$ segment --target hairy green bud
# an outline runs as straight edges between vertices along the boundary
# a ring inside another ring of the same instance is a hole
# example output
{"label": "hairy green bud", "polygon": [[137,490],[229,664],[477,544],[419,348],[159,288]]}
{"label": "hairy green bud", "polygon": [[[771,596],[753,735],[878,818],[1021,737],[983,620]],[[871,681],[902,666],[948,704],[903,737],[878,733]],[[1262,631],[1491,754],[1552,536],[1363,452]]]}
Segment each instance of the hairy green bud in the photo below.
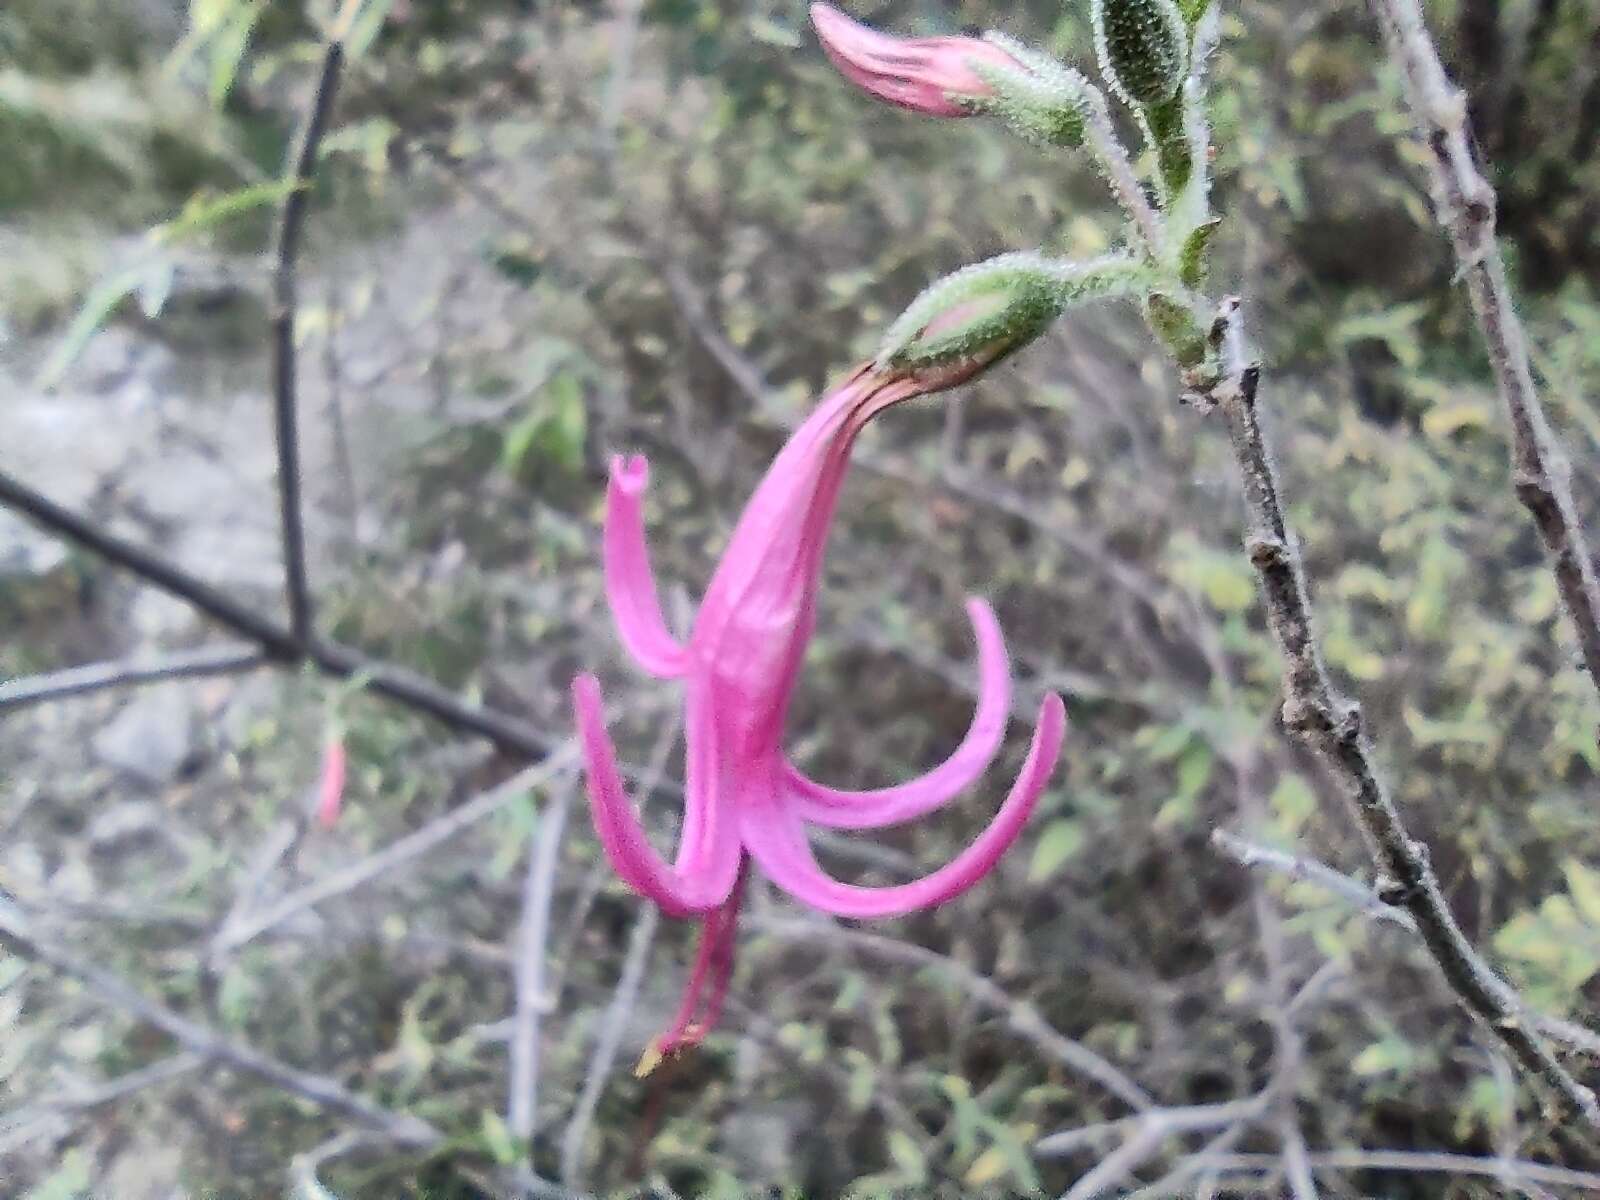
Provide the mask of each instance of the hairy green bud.
{"label": "hairy green bud", "polygon": [[1153,105],[1172,99],[1181,87],[1186,68],[1189,27],[1174,0],[1091,0],[1091,17],[1100,68],[1108,83],[1131,104]]}
{"label": "hairy green bud", "polygon": [[984,41],[1004,51],[1016,63],[1015,67],[974,60],[971,67],[990,88],[992,94],[969,101],[975,110],[998,118],[1025,139],[1041,145],[1072,148],[1082,144],[1085,120],[1098,91],[1091,82],[1077,71],[1001,33],[985,33]]}
{"label": "hairy green bud", "polygon": [[1069,305],[1098,297],[1143,294],[1157,282],[1150,266],[1129,256],[1111,255],[1081,263],[1047,259],[1034,253],[1009,253],[962,269],[928,287],[890,328],[878,355],[878,364],[920,368],[968,358],[991,364],[1036,339]]}

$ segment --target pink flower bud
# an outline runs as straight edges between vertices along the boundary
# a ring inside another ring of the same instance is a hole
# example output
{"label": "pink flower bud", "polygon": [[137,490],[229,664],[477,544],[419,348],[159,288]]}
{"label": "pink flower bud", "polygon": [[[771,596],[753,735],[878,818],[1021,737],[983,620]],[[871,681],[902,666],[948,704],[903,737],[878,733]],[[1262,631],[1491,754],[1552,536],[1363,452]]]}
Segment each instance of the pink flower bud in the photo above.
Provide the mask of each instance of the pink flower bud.
{"label": "pink flower bud", "polygon": [[335,737],[327,741],[321,771],[316,814],[319,825],[325,829],[331,829],[336,823],[341,809],[346,771],[346,752],[342,739]]}
{"label": "pink flower bud", "polygon": [[885,102],[931,116],[948,117],[972,116],[976,110],[969,101],[992,97],[995,89],[974,69],[975,62],[1013,70],[1024,69],[1008,52],[986,41],[968,37],[903,38],[880,33],[852,19],[829,4],[813,3],[809,11],[824,51],[843,74],[863,90]]}

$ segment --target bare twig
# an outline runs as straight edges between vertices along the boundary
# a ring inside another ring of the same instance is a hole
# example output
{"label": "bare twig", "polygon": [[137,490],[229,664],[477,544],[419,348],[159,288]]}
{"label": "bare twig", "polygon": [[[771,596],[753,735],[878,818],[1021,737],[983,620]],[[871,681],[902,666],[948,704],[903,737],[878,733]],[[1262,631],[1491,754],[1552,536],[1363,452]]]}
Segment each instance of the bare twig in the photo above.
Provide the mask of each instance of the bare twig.
{"label": "bare twig", "polygon": [[659,908],[646,903],[632,929],[617,986],[602,1017],[582,1089],[575,1103],[561,1142],[560,1174],[563,1181],[574,1187],[581,1185],[583,1148],[590,1126],[619,1051],[623,1034],[640,989],[651,946],[660,920]]}
{"label": "bare twig", "polygon": [[362,1148],[372,1140],[370,1135],[362,1131],[346,1131],[331,1138],[308,1151],[292,1156],[288,1171],[289,1180],[294,1190],[291,1200],[334,1200],[331,1193],[321,1185],[317,1173],[323,1164]]}
{"label": "bare twig", "polygon": [[1246,358],[1237,298],[1222,303],[1213,333],[1224,374],[1209,398],[1222,407],[1241,474],[1250,520],[1246,550],[1261,580],[1271,631],[1287,662],[1282,718],[1291,733],[1318,755],[1351,800],[1385,881],[1378,887],[1381,898],[1410,912],[1429,952],[1462,1004],[1486,1023],[1526,1071],[1544,1083],[1567,1113],[1600,1132],[1600,1102],[1556,1060],[1526,1015],[1521,998],[1477,954],[1457,924],[1433,872],[1425,846],[1410,836],[1373,760],[1362,725],[1360,707],[1337,693],[1321,660],[1315,641],[1311,604],[1297,548],[1287,523],[1274,466],[1256,408],[1260,366]]}
{"label": "bare twig", "polygon": [[1244,867],[1265,869],[1294,879],[1311,882],[1333,893],[1374,920],[1390,923],[1414,933],[1418,931],[1415,920],[1408,911],[1384,902],[1378,895],[1359,881],[1315,860],[1300,857],[1248,842],[1220,828],[1213,831],[1211,841],[1218,850]]}
{"label": "bare twig", "polygon": [[1104,1057],[1050,1027],[1032,1005],[1015,999],[987,977],[956,960],[932,950],[891,937],[817,921],[760,917],[747,918],[747,924],[761,932],[786,939],[852,947],[886,959],[938,970],[981,1005],[1006,1016],[1011,1029],[1063,1067],[1094,1081],[1137,1111],[1153,1111],[1157,1106],[1153,1098],[1127,1075]]}
{"label": "bare twig", "polygon": [[[1189,1156],[1178,1163],[1163,1177],[1129,1194],[1131,1200],[1135,1197],[1145,1200],[1157,1196],[1180,1195],[1186,1200],[1213,1200],[1216,1193],[1215,1181],[1216,1172],[1205,1165],[1209,1157],[1225,1153],[1232,1148],[1249,1128],[1250,1120],[1240,1120],[1226,1127],[1206,1144],[1198,1154]],[[1201,1177],[1195,1186],[1187,1182],[1196,1175]]]}
{"label": "bare twig", "polygon": [[550,913],[565,824],[575,789],[570,782],[557,785],[540,814],[534,848],[530,854],[522,900],[522,915],[516,938],[515,959],[515,1023],[510,1045],[508,1127],[514,1137],[526,1140],[533,1136],[537,1118],[540,1017],[548,1008],[545,983]]}
{"label": "bare twig", "polygon": [[121,977],[38,935],[16,909],[0,904],[0,938],[21,956],[47,965],[87,985],[87,997],[161,1029],[188,1052],[254,1076],[400,1144],[418,1147],[437,1145],[444,1136],[432,1126],[412,1115],[395,1112],[365,1099],[334,1080],[295,1068],[149,999]]}
{"label": "bare twig", "polygon": [[[1258,879],[1250,877],[1251,898],[1265,970],[1265,1002],[1263,1014],[1273,1027],[1276,1046],[1268,1092],[1275,1116],[1285,1177],[1292,1200],[1318,1200],[1317,1186],[1306,1162],[1307,1148],[1296,1115],[1296,1099],[1304,1056],[1304,1041],[1290,1007],[1288,952],[1282,924],[1275,903]],[[1258,830],[1267,823],[1266,807],[1255,784],[1259,756],[1253,746],[1245,742],[1230,754],[1235,784],[1237,810],[1247,829]]]}
{"label": "bare twig", "polygon": [[[1320,862],[1253,844],[1220,829],[1213,832],[1212,843],[1223,853],[1247,868],[1262,869],[1317,884],[1375,920],[1390,923],[1413,934],[1421,932],[1410,912],[1393,906],[1361,882]],[[1567,1020],[1529,1012],[1529,1017],[1544,1035],[1573,1049],[1600,1056],[1600,1034]]]}
{"label": "bare twig", "polygon": [[177,1079],[201,1067],[207,1061],[200,1055],[185,1051],[144,1067],[129,1071],[111,1080],[78,1090],[0,1115],[0,1154],[10,1153],[26,1142],[49,1131],[55,1123],[115,1102],[139,1091]]}
{"label": "bare twig", "polygon": [[[657,907],[647,902],[631,933],[618,982],[599,1026],[585,1079],[561,1139],[560,1177],[570,1185],[580,1186],[583,1169],[583,1150],[588,1131],[619,1051],[622,1035],[637,998],[649,952],[661,917]],[[674,707],[662,726],[640,786],[639,803],[643,809],[661,783],[669,757],[682,731],[682,708]],[[586,888],[567,920],[571,927],[563,953],[559,955],[560,975],[551,992],[558,999],[588,905],[594,894]]]}
{"label": "bare twig", "polygon": [[1265,1092],[1243,1099],[1203,1105],[1156,1108],[1114,1121],[1060,1131],[1040,1139],[1031,1147],[1036,1158],[1047,1159],[1064,1157],[1108,1137],[1121,1136],[1125,1138],[1142,1130],[1154,1128],[1163,1131],[1163,1136],[1204,1132],[1242,1121],[1256,1121],[1263,1113],[1270,1098]]}
{"label": "bare twig", "polygon": [[344,376],[339,344],[343,313],[343,300],[339,285],[337,281],[329,285],[327,296],[328,325],[323,344],[322,363],[328,393],[326,409],[335,470],[338,480],[347,544],[352,547],[359,545],[362,539],[361,501],[344,402]]}
{"label": "bare twig", "polygon": [[259,667],[267,660],[259,647],[239,643],[228,644],[162,655],[149,655],[91,664],[0,682],[0,712],[43,702],[71,697],[106,688],[145,684],[175,679],[238,673]]}
{"label": "bare twig", "polygon": [[534,767],[528,768],[367,857],[287,895],[272,904],[224,925],[213,942],[217,952],[232,952],[277,925],[336,896],[346,894],[416,858],[482,820],[527,791],[548,782],[569,769],[577,761],[577,744],[570,741]]}
{"label": "bare twig", "polygon": [[253,854],[234,890],[234,899],[207,938],[201,964],[201,992],[214,1019],[218,1018],[222,978],[228,967],[231,951],[222,944],[222,937],[229,929],[245,922],[262,895],[266,880],[298,846],[311,822],[304,813],[284,817],[269,831]]}
{"label": "bare twig", "polygon": [[[1318,1171],[1351,1171],[1378,1170],[1501,1178],[1509,1174],[1513,1178],[1538,1184],[1585,1189],[1585,1194],[1596,1194],[1600,1189],[1600,1173],[1522,1160],[1431,1152],[1352,1149],[1313,1153],[1308,1156],[1309,1167]],[[1223,1170],[1257,1171],[1277,1166],[1276,1156],[1257,1154],[1228,1154],[1213,1156],[1208,1165]]]}
{"label": "bare twig", "polygon": [[600,147],[603,153],[609,154],[614,148],[617,130],[623,111],[626,89],[631,79],[634,53],[639,31],[643,5],[642,0],[618,0],[617,27],[612,38],[612,63],[599,118]]}
{"label": "bare twig", "polygon": [[1458,268],[1469,295],[1499,393],[1510,419],[1513,481],[1517,497],[1532,516],[1549,553],[1562,601],[1575,629],[1587,669],[1595,685],[1600,688],[1600,588],[1569,486],[1570,468],[1548,422],[1532,378],[1525,339],[1494,233],[1496,195],[1474,160],[1465,96],[1446,76],[1417,0],[1368,0],[1382,30],[1389,55],[1400,69],[1407,101],[1424,134],[1430,153],[1437,219],[1452,241]]}
{"label": "bare twig", "polygon": [[290,154],[285,173],[289,187],[282,202],[275,234],[271,319],[271,368],[285,580],[291,635],[301,645],[312,638],[312,603],[307,575],[297,425],[297,381],[295,331],[297,309],[296,265],[319,147],[333,103],[344,59],[343,41],[337,33],[327,40],[318,77]]}

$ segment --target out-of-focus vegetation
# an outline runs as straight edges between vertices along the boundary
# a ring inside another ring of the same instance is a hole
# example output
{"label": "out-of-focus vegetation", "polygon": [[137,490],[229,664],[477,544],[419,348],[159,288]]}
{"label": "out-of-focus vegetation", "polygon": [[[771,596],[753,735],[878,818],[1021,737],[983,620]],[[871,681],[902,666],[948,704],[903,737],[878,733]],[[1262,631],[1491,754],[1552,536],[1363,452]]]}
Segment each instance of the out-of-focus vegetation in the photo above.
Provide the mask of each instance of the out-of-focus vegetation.
{"label": "out-of-focus vegetation", "polygon": [[[1002,249],[1104,250],[1115,220],[1097,177],[975,121],[935,123],[871,105],[830,71],[795,0],[646,0],[640,5],[395,0],[373,4],[324,148],[303,285],[302,362],[358,428],[355,515],[339,486],[314,487],[318,590],[327,627],[566,735],[566,684],[580,665],[605,669],[623,745],[643,762],[660,736],[660,692],[624,670],[600,604],[595,532],[609,452],[647,450],[657,573],[695,595],[749,488],[791,423],[932,277]],[[1267,801],[1276,843],[1358,874],[1367,860],[1337,795],[1274,727],[1280,664],[1263,626],[1223,431],[1176,403],[1177,384],[1130,313],[1079,315],[958,400],[895,413],[869,435],[831,551],[822,622],[791,733],[811,774],[858,787],[899,779],[959,737],[974,681],[960,599],[979,592],[996,602],[1030,710],[1040,687],[1062,689],[1074,723],[1057,786],[997,878],[946,908],[881,928],[972,966],[1173,1106],[1257,1093],[1272,1046],[1273,999],[1246,877],[1207,844],[1250,788]],[[1215,101],[1219,212],[1212,280],[1243,293],[1270,371],[1262,402],[1280,447],[1331,668],[1363,703],[1398,799],[1432,852],[1464,929],[1550,1014],[1600,1024],[1600,705],[1577,665],[1539,542],[1512,494],[1499,408],[1423,187],[1420,152],[1359,4],[1227,3]],[[461,756],[436,728],[322,680],[261,677],[200,687],[201,727],[187,772],[153,797],[184,838],[105,838],[96,816],[128,802],[128,784],[87,749],[117,707],[107,696],[6,717],[0,737],[0,884],[28,898],[90,894],[122,914],[60,920],[60,933],[163,999],[448,1130],[451,1147],[424,1163],[391,1153],[339,1160],[321,1178],[340,1197],[471,1195],[482,1168],[522,1155],[503,1130],[507,959],[537,795],[406,871],[247,948],[208,982],[197,947],[245,886],[292,889],[436,816],[515,764]],[[265,369],[250,340],[266,296],[259,262],[286,140],[315,68],[317,5],[20,0],[0,11],[0,301],[15,378],[55,377],[69,399],[98,335],[151,339],[265,404]],[[1041,1135],[1125,1116],[1122,1103],[1052,1062],[938,974],[825,943],[795,942],[757,918],[744,933],[731,1016],[704,1048],[645,1081],[614,1073],[580,1159],[583,1184],[610,1191],[657,1175],[688,1196],[783,1184],[813,1195],[946,1183],[1058,1192],[1117,1143],[1093,1139],[1066,1159],[1031,1154]],[[1429,7],[1492,164],[1537,366],[1593,529],[1600,455],[1599,12],[1588,0],[1458,1]],[[1295,1017],[1306,1041],[1292,1110],[1312,1147],[1550,1152],[1553,1132],[1407,940],[1306,883],[1277,883],[1291,987],[1327,976]],[[129,1150],[163,1145],[167,1187],[257,1197],[282,1186],[286,1164],[339,1127],[295,1101],[218,1070],[151,1090],[8,1151],[1,1177],[37,1199],[117,1186]],[[533,1166],[557,1174],[565,1127],[640,904],[612,878],[583,822],[566,839]],[[0,960],[0,1087],[13,1105],[156,1060],[172,1047],[44,970]],[[47,577],[0,577],[1,667],[33,671],[129,649],[129,582],[75,555]],[[1081,64],[1093,59],[1085,3],[852,5],[855,15],[906,33],[997,27]],[[330,718],[345,728],[353,767],[345,820],[259,884],[248,883],[256,845],[299,801]],[[692,952],[689,928],[664,922],[623,1060],[662,1022]],[[882,840],[911,867],[943,861],[991,811],[986,793]],[[1495,1181],[1366,1171],[1328,1181],[1328,1195],[1489,1197]],[[882,883],[899,867],[845,857],[838,869]],[[1249,1128],[1233,1148],[1275,1150],[1269,1130]],[[758,887],[758,918],[782,913]]]}

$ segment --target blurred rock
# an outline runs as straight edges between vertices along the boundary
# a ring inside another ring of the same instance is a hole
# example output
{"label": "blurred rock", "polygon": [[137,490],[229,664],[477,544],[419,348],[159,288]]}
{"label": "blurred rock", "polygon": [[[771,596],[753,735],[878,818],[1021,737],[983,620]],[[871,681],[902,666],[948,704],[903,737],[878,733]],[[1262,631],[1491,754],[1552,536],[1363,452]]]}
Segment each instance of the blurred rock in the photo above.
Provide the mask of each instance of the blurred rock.
{"label": "blurred rock", "polygon": [[196,754],[196,716],[192,694],[185,681],[177,681],[138,693],[92,740],[91,749],[101,762],[154,788],[174,781]]}
{"label": "blurred rock", "polygon": [[90,822],[87,832],[90,843],[99,852],[118,848],[131,840],[142,840],[160,837],[163,821],[163,812],[156,803],[149,801],[124,801],[100,810]]}
{"label": "blurred rock", "polygon": [[176,1200],[187,1195],[180,1182],[183,1175],[183,1147],[178,1139],[163,1136],[157,1131],[150,1131],[135,1138],[133,1144],[115,1155],[101,1172],[99,1180],[100,1194],[125,1200]]}
{"label": "blurred rock", "polygon": [[800,1102],[771,1101],[751,1104],[736,1111],[723,1121],[721,1128],[721,1148],[733,1161],[737,1173],[742,1179],[769,1181],[789,1181],[796,1173],[796,1147],[801,1133],[816,1122],[810,1106]]}

